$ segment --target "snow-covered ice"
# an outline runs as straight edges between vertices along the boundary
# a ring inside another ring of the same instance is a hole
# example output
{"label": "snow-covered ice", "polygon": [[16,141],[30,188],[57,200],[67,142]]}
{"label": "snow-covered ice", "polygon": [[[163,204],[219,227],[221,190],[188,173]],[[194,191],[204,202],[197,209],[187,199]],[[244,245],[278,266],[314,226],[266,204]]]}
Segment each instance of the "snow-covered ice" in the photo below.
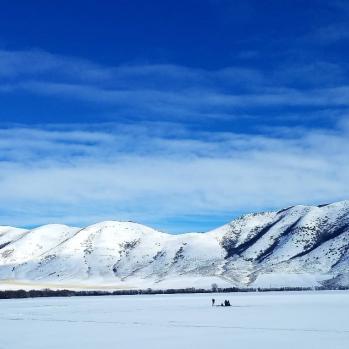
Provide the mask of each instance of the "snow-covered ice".
{"label": "snow-covered ice", "polygon": [[[93,297],[47,298],[0,300],[0,349],[7,349],[44,349],[81,348],[87,349],[118,348],[192,348],[240,348],[276,348],[291,349],[312,348],[347,349],[349,345],[349,292],[341,291],[324,291],[320,292],[288,292],[170,295],[114,296]],[[211,307],[212,296],[219,302],[229,298],[233,307]]]}

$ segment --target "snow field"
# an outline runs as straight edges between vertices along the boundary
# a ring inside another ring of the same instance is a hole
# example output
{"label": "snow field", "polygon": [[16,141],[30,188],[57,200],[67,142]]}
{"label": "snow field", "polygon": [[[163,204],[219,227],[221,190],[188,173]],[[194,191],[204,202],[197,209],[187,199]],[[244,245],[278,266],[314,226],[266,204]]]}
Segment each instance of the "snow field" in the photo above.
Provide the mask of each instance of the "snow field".
{"label": "snow field", "polygon": [[[82,348],[86,349],[105,348],[192,348],[240,348],[276,348],[291,349],[314,348],[347,349],[349,345],[349,324],[347,320],[349,307],[349,292],[339,291],[322,292],[284,292],[211,294],[133,296],[117,296],[25,299],[0,300],[0,349]],[[219,303],[225,299],[229,299],[233,307],[211,307],[212,296]]]}

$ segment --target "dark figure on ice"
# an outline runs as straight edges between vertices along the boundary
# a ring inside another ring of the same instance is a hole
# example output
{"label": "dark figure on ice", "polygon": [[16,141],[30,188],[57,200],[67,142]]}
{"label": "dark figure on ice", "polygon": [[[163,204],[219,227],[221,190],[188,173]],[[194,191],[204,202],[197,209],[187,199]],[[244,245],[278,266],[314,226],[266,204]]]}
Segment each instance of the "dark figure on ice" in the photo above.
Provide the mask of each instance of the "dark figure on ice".
{"label": "dark figure on ice", "polygon": [[216,305],[215,304],[215,300],[216,299],[212,298],[212,306]]}
{"label": "dark figure on ice", "polygon": [[225,300],[224,302],[224,306],[231,306],[230,303],[230,301],[229,300]]}

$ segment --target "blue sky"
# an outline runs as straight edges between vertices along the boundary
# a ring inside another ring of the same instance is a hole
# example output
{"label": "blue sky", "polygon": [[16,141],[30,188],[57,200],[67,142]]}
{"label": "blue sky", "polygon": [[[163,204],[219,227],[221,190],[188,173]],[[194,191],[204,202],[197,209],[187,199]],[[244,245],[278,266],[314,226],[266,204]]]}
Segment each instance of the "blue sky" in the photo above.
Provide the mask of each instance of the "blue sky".
{"label": "blue sky", "polygon": [[0,225],[32,226],[54,222],[82,225],[108,219],[133,220],[172,232],[208,230],[246,212],[276,209],[296,204],[316,204],[349,198],[349,120],[349,78],[348,74],[349,6],[347,1],[146,1],[49,1],[3,2],[0,17]]}

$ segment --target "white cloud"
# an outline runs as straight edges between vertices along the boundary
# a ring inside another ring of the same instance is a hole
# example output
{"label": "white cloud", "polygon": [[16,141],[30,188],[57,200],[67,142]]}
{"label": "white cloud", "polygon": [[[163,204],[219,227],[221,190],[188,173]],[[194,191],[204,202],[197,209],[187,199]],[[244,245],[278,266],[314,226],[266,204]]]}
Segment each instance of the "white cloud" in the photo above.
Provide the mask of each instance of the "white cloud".
{"label": "white cloud", "polygon": [[[348,180],[349,170],[347,151],[349,147],[348,129],[343,127],[331,132],[302,130],[295,139],[226,133],[209,134],[204,132],[193,134],[182,129],[177,137],[170,137],[158,130],[154,133],[152,125],[148,125],[108,127],[109,131],[42,129],[11,129],[1,130],[0,153],[6,155],[0,165],[1,220],[3,224],[23,224],[58,221],[67,223],[84,224],[100,219],[135,219],[151,224],[188,215],[219,216],[233,215],[237,212],[258,210],[266,208],[278,208],[299,203],[318,203],[349,198]],[[18,140],[15,146],[13,136]]]}
{"label": "white cloud", "polygon": [[[349,128],[342,109],[348,107],[349,88],[338,76],[343,75],[337,65],[323,62],[309,66],[292,65],[287,72],[278,67],[268,72],[238,67],[230,67],[212,71],[172,65],[125,65],[107,67],[75,58],[59,56],[40,51],[0,52],[0,93],[27,93],[96,104],[97,114],[106,109],[111,120],[127,120],[130,124],[98,124],[99,114],[94,117],[95,124],[83,125],[39,125],[35,128],[11,125],[0,130],[0,224],[22,225],[55,222],[84,224],[103,219],[132,219],[173,228],[179,226],[175,221],[187,216],[199,216],[208,218],[233,216],[237,213],[286,206],[299,203],[318,203],[348,198],[349,165],[347,159]],[[198,127],[203,120],[223,122],[234,119],[253,119],[260,134],[194,131],[189,128],[193,119]],[[326,120],[339,123],[330,131],[320,130],[315,124],[309,129],[310,121]],[[307,121],[308,129],[302,128],[302,122],[297,128],[277,127],[285,124],[284,119]],[[280,116],[268,117],[268,108],[281,109]],[[319,69],[327,71],[324,79],[313,77]],[[298,79],[288,79],[297,75],[308,88],[297,86]],[[264,117],[268,120],[264,129],[260,127]],[[278,125],[270,126],[277,119]]]}

